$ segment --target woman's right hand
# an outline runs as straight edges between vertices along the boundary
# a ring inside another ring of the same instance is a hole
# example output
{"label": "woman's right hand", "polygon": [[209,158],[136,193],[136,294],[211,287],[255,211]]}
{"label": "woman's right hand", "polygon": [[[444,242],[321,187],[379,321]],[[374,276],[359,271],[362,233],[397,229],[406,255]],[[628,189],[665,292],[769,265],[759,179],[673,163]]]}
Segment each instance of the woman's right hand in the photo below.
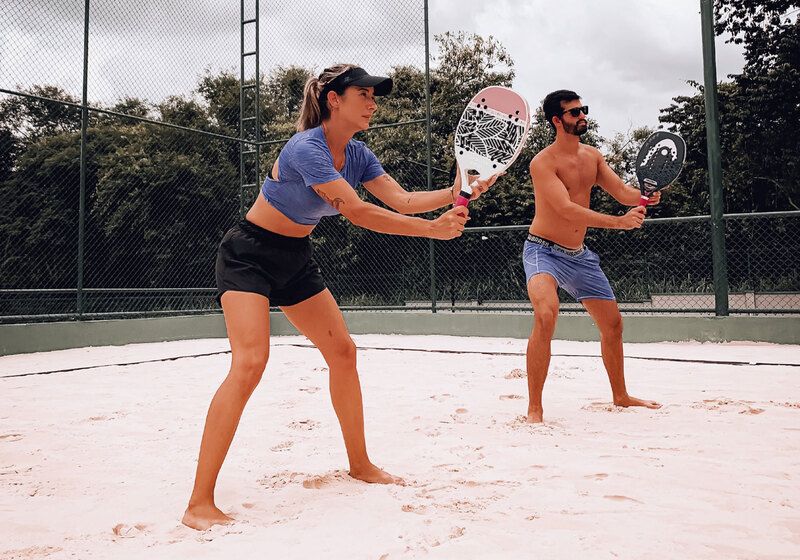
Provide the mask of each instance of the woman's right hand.
{"label": "woman's right hand", "polygon": [[468,209],[463,206],[458,206],[450,209],[434,220],[430,221],[431,230],[427,236],[434,239],[447,240],[452,239],[461,235],[468,219]]}

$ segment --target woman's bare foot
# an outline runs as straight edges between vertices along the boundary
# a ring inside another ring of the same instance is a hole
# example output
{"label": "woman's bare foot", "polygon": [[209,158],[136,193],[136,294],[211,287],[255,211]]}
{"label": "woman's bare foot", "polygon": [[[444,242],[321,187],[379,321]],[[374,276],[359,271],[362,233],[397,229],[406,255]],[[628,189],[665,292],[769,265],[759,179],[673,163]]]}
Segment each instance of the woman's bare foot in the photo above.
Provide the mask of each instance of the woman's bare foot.
{"label": "woman's bare foot", "polygon": [[366,467],[356,469],[352,467],[348,474],[352,477],[359,480],[370,483],[385,484],[394,484],[403,485],[406,483],[402,478],[394,476],[384,471],[373,464],[369,463]]}
{"label": "woman's bare foot", "polygon": [[232,523],[234,519],[225,514],[214,505],[212,504],[203,506],[189,506],[186,511],[182,519],[182,523],[190,528],[202,531],[207,529],[214,525]]}
{"label": "woman's bare foot", "polygon": [[543,407],[529,407],[527,415],[527,423],[543,423]]}
{"label": "woman's bare foot", "polygon": [[634,406],[645,407],[651,409],[659,409],[662,405],[656,402],[657,401],[644,400],[632,397],[626,395],[626,396],[619,398],[614,398],[614,403],[616,406],[627,407]]}

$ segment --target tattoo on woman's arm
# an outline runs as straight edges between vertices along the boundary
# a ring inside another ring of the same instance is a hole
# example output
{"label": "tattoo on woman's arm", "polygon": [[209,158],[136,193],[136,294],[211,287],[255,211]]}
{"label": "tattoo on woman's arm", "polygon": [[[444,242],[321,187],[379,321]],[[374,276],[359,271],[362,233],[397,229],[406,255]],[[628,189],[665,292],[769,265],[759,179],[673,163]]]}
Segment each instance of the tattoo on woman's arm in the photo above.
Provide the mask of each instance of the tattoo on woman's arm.
{"label": "tattoo on woman's arm", "polygon": [[340,207],[345,204],[344,200],[340,198],[331,198],[323,191],[319,189],[315,189],[315,192],[321,197],[329,204],[335,208],[336,210],[340,210]]}

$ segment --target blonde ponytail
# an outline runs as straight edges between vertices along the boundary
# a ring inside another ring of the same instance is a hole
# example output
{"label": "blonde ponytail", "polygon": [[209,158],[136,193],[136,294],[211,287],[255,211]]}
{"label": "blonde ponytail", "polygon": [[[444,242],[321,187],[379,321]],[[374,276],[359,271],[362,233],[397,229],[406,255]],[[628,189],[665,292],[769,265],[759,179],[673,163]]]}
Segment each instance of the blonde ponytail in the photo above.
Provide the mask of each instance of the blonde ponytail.
{"label": "blonde ponytail", "polygon": [[[338,64],[325,69],[318,77],[311,77],[306,81],[303,92],[303,101],[300,110],[300,114],[296,123],[297,131],[304,131],[318,126],[330,116],[326,98],[322,95],[326,85],[330,83],[340,75],[357,66],[353,64]],[[338,94],[343,94],[345,87],[341,91],[333,90]]]}

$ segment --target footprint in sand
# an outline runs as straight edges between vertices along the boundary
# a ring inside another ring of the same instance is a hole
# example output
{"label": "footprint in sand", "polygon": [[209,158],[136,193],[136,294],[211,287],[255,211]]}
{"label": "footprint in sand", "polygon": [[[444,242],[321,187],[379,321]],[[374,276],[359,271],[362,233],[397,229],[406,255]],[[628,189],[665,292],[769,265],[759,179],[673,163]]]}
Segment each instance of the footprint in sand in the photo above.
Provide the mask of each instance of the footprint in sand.
{"label": "footprint in sand", "polygon": [[465,528],[456,526],[457,527],[452,527],[449,536],[450,539],[454,539],[459,538],[465,534]]}
{"label": "footprint in sand", "polygon": [[640,501],[623,495],[605,495],[604,498],[607,499],[615,501],[629,501],[641,504],[643,504],[644,503]]}
{"label": "footprint in sand", "polygon": [[617,406],[612,403],[598,402],[594,402],[580,408],[585,411],[594,412],[607,412],[616,413],[629,412],[629,408],[621,407]]}
{"label": "footprint in sand", "polygon": [[276,452],[286,451],[290,449],[293,445],[293,441],[284,441],[270,448],[271,451]]}
{"label": "footprint in sand", "polygon": [[520,395],[516,394],[509,394],[507,395],[500,395],[499,399],[502,400],[516,400],[523,399],[524,397]]}
{"label": "footprint in sand", "polygon": [[319,476],[309,477],[302,482],[303,487],[307,489],[321,489],[336,482],[345,482],[349,478],[347,474],[342,471],[335,471]]}
{"label": "footprint in sand", "polygon": [[526,378],[527,376],[526,372],[524,370],[520,369],[514,369],[503,377],[506,379],[513,379]]}
{"label": "footprint in sand", "polygon": [[281,471],[281,472],[268,476],[258,480],[258,484],[267,488],[276,489],[282,488],[293,483],[297,479],[303,478],[308,476],[307,474],[289,471]]}
{"label": "footprint in sand", "polygon": [[112,531],[116,536],[124,538],[133,538],[145,533],[148,525],[140,523],[131,526],[121,523],[116,525],[112,529]]}
{"label": "footprint in sand", "polygon": [[288,427],[291,428],[301,430],[312,430],[318,427],[320,423],[314,420],[310,419],[306,419],[304,420],[294,421],[288,424]]}
{"label": "footprint in sand", "polygon": [[584,478],[587,479],[602,480],[608,477],[608,474],[604,473],[597,473],[595,474],[585,475]]}
{"label": "footprint in sand", "polygon": [[455,500],[449,503],[435,504],[437,508],[444,509],[454,512],[459,513],[475,514],[487,507],[481,503],[465,500]]}
{"label": "footprint in sand", "polygon": [[716,410],[721,410],[730,407],[741,407],[740,414],[746,414],[755,415],[763,413],[764,409],[751,406],[755,401],[741,400],[735,400],[722,397],[723,398],[709,399],[705,399],[702,401],[693,403],[690,407],[697,409],[703,409],[711,411]]}
{"label": "footprint in sand", "polygon": [[413,513],[420,515],[424,515],[427,511],[427,507],[424,505],[420,505],[404,504],[401,508],[402,512]]}
{"label": "footprint in sand", "polygon": [[0,442],[9,442],[18,441],[22,439],[24,435],[17,433],[12,433],[8,434],[0,435]]}
{"label": "footprint in sand", "polygon": [[765,410],[760,408],[750,407],[748,407],[748,408],[739,412],[739,414],[744,414],[755,415],[763,413]]}

